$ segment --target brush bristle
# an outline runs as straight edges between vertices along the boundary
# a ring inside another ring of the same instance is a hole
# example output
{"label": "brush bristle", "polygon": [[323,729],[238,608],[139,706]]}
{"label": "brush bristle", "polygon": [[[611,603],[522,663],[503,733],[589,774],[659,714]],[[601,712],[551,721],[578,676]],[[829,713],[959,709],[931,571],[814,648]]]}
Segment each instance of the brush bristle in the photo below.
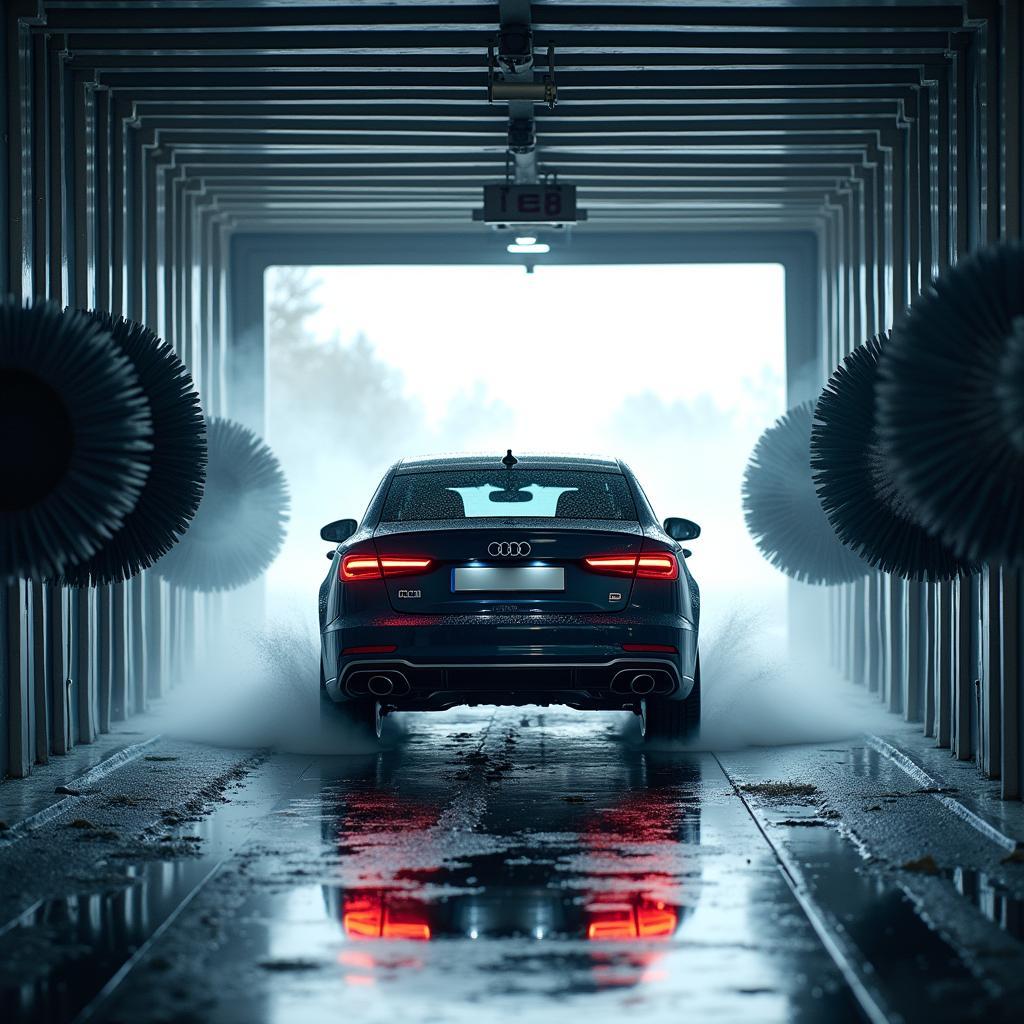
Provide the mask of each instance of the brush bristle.
{"label": "brush bristle", "polygon": [[876,432],[875,418],[879,357],[889,342],[887,335],[878,335],[854,349],[831,375],[816,404],[810,446],[813,480],[822,507],[839,540],[853,550],[871,566],[906,579],[937,582],[973,571],[959,560],[947,545],[923,528],[893,476],[890,455]]}
{"label": "brush bristle", "polygon": [[0,579],[8,581],[18,578],[49,579],[95,554],[120,528],[134,508],[146,482],[153,430],[151,417],[136,371],[108,333],[81,313],[65,314],[53,303],[24,306],[10,299],[0,304],[0,466]]}
{"label": "brush bristle", "polygon": [[878,434],[891,455],[894,478],[922,524],[970,562],[1012,565],[1024,565],[1024,356],[1020,320],[1024,315],[1024,247],[1016,244],[981,250],[965,258],[937,279],[917,298],[897,327],[880,361],[878,397]]}
{"label": "brush bristle", "polygon": [[91,558],[64,572],[61,583],[83,586],[123,582],[150,566],[180,539],[194,517],[202,496],[207,460],[205,421],[191,375],[173,349],[141,323],[91,311],[86,315],[108,332],[135,369],[150,410],[153,427],[153,448],[149,455],[149,471],[137,503],[114,534]]}
{"label": "brush bristle", "polygon": [[811,478],[809,451],[813,403],[807,402],[791,409],[762,434],[753,451],[745,471],[743,485],[743,506],[747,528],[765,558],[773,565],[792,578],[813,584],[835,584],[853,581],[866,575],[867,567],[863,561],[839,543],[819,504]]}
{"label": "brush bristle", "polygon": [[270,566],[283,544],[289,506],[287,482],[277,457],[259,437],[241,425],[221,417],[208,420],[208,462],[204,493],[194,520],[182,540],[157,563],[157,571],[172,584],[203,592],[234,589],[253,581]]}

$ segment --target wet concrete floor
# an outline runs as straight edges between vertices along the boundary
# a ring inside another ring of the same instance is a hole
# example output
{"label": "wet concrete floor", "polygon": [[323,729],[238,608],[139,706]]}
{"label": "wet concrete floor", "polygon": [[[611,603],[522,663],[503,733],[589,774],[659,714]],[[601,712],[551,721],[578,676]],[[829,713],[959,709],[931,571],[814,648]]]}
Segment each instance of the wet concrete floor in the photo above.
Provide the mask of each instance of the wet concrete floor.
{"label": "wet concrete floor", "polygon": [[[178,814],[163,807],[160,830],[142,830],[143,846],[98,840],[92,881],[50,898],[41,897],[0,921],[0,956],[29,949],[32,966],[0,983],[5,1020],[316,1022],[550,1020],[569,1012],[604,1021],[623,1017],[725,1021],[1001,1021],[1020,1003],[1011,978],[1021,966],[1019,891],[1013,875],[977,837],[956,837],[962,863],[924,878],[898,870],[901,847],[886,857],[885,842],[906,843],[918,815],[925,838],[942,828],[941,808],[913,801],[913,788],[857,743],[732,754],[645,750],[630,739],[622,716],[530,709],[459,710],[440,716],[408,716],[406,736],[385,753],[344,757],[277,755],[249,766],[222,798],[198,813]],[[908,828],[870,831],[876,791]],[[975,896],[983,883],[1000,893],[998,916]],[[933,916],[914,887],[919,880],[937,886]],[[53,825],[54,835],[69,835],[68,822]],[[145,812],[145,780],[135,802]]]}

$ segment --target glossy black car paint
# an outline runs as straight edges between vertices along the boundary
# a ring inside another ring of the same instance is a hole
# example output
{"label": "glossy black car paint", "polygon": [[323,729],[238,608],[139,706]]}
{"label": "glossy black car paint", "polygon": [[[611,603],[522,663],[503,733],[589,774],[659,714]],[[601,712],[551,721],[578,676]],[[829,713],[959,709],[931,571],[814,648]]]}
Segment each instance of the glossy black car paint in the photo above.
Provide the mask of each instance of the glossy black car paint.
{"label": "glossy black car paint", "polygon": [[[618,460],[526,455],[510,470],[496,458],[461,456],[398,462],[387,471],[355,532],[337,546],[320,592],[319,612],[322,645],[322,684],[327,698],[337,703],[373,697],[367,688],[372,676],[384,672],[395,684],[392,692],[379,698],[388,709],[435,710],[462,704],[562,704],[581,709],[639,708],[639,698],[628,685],[637,672],[650,671],[656,680],[655,697],[683,701],[693,688],[697,662],[699,592],[679,543],[664,531],[630,469]],[[545,469],[623,474],[638,513],[636,521],[554,519],[547,517],[483,518],[381,523],[381,514],[391,482],[397,474],[482,468],[510,474]],[[498,564],[563,566],[566,583],[565,593],[455,593],[451,585],[453,567]],[[633,579],[595,573],[584,567],[585,556],[660,551],[673,552],[679,564],[678,580]],[[383,555],[431,557],[427,574],[341,583],[339,572],[344,555],[366,551]],[[492,558],[487,547],[504,541],[531,545],[528,558]],[[392,646],[393,652],[347,653],[350,649]],[[631,652],[626,646],[657,645],[663,651]]]}

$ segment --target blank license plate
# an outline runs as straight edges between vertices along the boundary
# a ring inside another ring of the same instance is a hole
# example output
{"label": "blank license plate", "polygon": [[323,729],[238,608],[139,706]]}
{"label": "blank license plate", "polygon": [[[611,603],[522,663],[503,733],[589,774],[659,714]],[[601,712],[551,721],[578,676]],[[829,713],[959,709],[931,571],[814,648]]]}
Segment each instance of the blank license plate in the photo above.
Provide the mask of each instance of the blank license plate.
{"label": "blank license plate", "polygon": [[518,591],[565,591],[564,572],[563,567],[465,567],[453,569],[452,580],[452,592],[479,591],[503,592]]}

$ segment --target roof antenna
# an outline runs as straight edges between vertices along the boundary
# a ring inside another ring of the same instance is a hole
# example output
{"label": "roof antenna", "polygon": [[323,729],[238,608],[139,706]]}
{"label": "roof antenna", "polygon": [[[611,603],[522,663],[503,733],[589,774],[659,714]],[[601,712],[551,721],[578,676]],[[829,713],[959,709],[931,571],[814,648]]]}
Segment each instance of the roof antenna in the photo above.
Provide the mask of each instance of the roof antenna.
{"label": "roof antenna", "polygon": [[500,461],[510,470],[519,460],[512,455],[512,450],[508,449],[505,457]]}

